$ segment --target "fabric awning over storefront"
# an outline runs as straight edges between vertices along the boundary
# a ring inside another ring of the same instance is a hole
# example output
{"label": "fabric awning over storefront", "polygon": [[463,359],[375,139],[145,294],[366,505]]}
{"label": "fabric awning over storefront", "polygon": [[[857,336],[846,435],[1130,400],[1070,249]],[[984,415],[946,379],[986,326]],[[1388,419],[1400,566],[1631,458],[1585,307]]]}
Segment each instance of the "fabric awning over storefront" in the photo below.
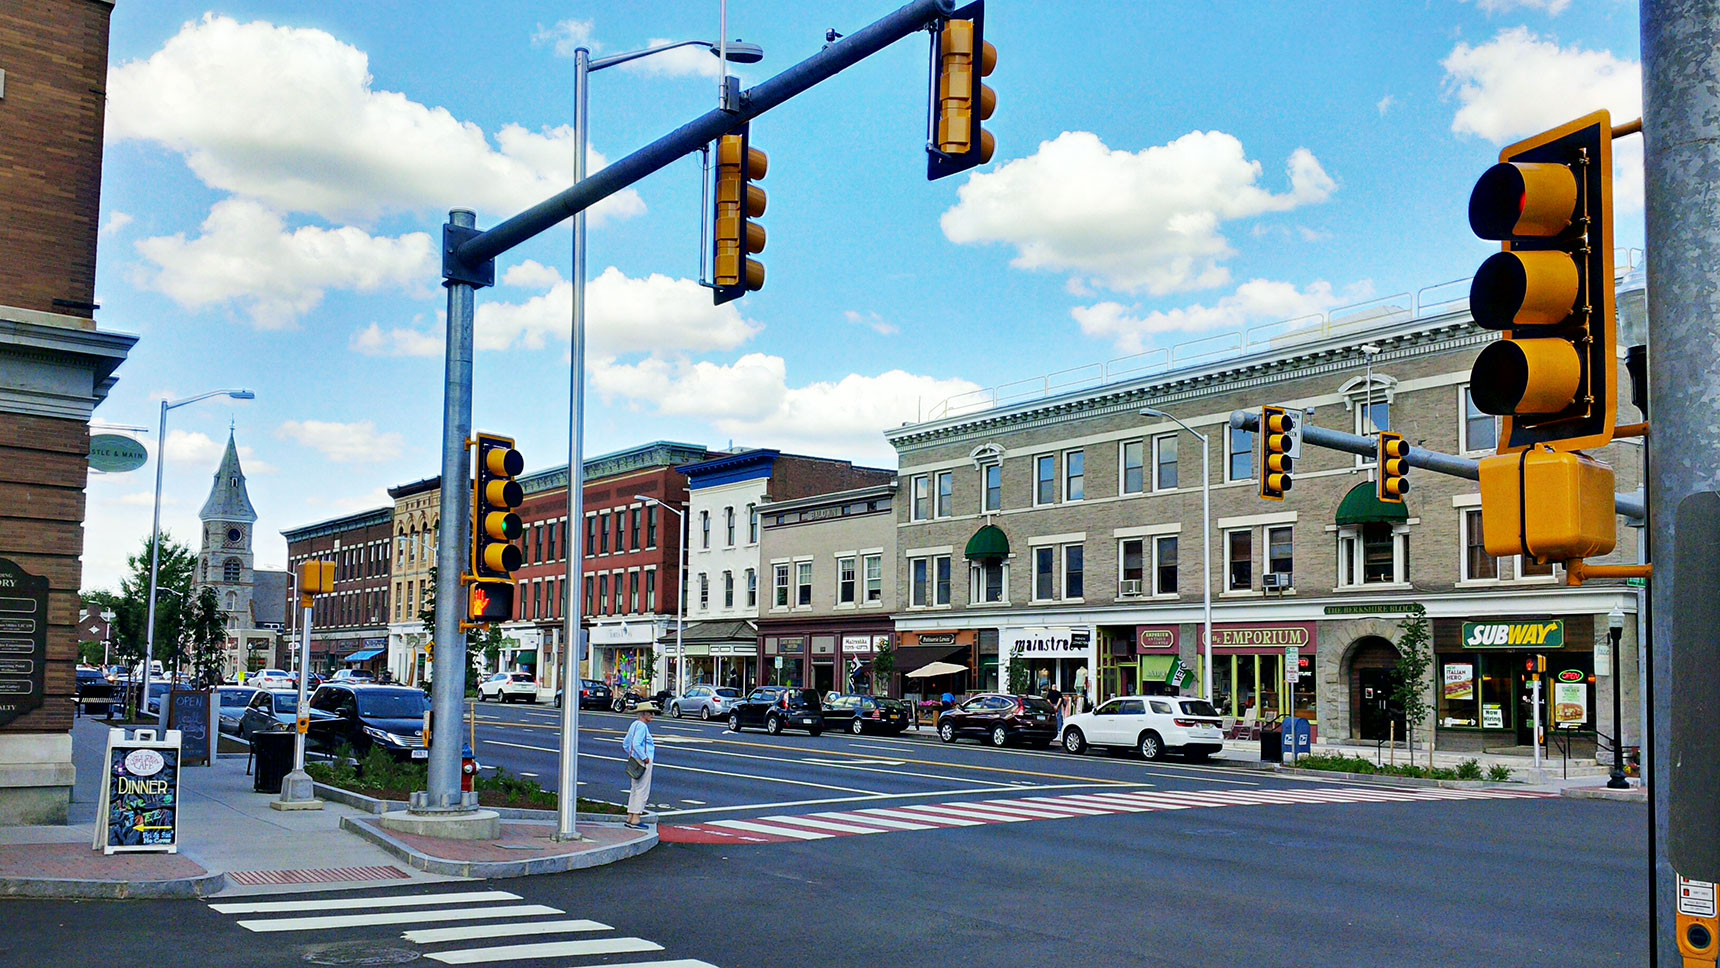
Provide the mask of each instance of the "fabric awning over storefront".
{"label": "fabric awning over storefront", "polygon": [[364,649],[346,656],[342,661],[348,663],[369,661],[381,655],[383,650],[374,648],[370,649]]}
{"label": "fabric awning over storefront", "polygon": [[985,525],[975,532],[966,545],[965,557],[970,560],[996,559],[1007,558],[1010,554],[1010,547],[1007,537],[1001,529],[993,525]]}
{"label": "fabric awning over storefront", "polygon": [[1407,521],[1409,515],[1405,504],[1383,502],[1378,499],[1375,482],[1362,482],[1353,487],[1342,500],[1336,512],[1335,522],[1339,527],[1381,522],[1398,523]]}

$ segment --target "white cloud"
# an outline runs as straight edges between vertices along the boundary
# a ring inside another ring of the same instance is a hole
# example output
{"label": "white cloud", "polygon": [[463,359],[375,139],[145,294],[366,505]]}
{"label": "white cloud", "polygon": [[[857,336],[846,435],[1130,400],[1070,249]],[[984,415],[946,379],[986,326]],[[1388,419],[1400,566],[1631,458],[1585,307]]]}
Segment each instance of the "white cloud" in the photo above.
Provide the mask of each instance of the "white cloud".
{"label": "white cloud", "polygon": [[1375,104],[1378,112],[1382,117],[1388,114],[1393,108],[1397,104],[1397,100],[1394,95],[1388,93]]}
{"label": "white cloud", "polygon": [[427,331],[408,327],[395,327],[384,331],[377,322],[372,322],[369,327],[355,334],[352,339],[352,347],[367,356],[413,357],[434,357],[444,355],[444,333],[440,330]]}
{"label": "white cloud", "polygon": [[754,352],[741,357],[732,364],[647,359],[635,365],[601,365],[591,371],[592,387],[607,399],[622,398],[663,415],[695,417],[709,421],[718,430],[737,439],[768,440],[772,446],[893,465],[895,454],[884,440],[881,431],[915,419],[939,401],[980,388],[962,379],[943,379],[894,370],[873,376],[854,373],[835,381],[820,381],[797,387],[789,386],[783,358]]}
{"label": "white cloud", "polygon": [[596,47],[592,39],[594,28],[594,21],[588,20],[564,19],[549,27],[539,24],[532,37],[533,46],[552,45],[556,56],[573,57],[577,49],[582,46],[592,49]]}
{"label": "white cloud", "polygon": [[879,314],[872,312],[863,314],[852,309],[844,312],[845,319],[851,323],[868,327],[880,335],[889,336],[899,333],[899,327],[884,320]]}
{"label": "white cloud", "polygon": [[328,460],[338,463],[371,463],[394,459],[403,452],[404,436],[398,432],[378,433],[372,420],[348,423],[309,420],[305,421],[286,421],[275,431],[278,438],[293,441],[321,452]]}
{"label": "white cloud", "polygon": [[122,230],[135,220],[132,216],[124,212],[116,210],[111,212],[109,218],[99,229],[100,234],[106,235],[118,232]]}
{"label": "white cloud", "polygon": [[1034,155],[1012,161],[995,171],[973,175],[958,191],[959,202],[942,216],[942,229],[956,243],[1004,242],[1015,247],[1017,268],[1075,272],[1087,283],[1121,291],[1159,294],[1224,285],[1230,273],[1222,263],[1234,253],[1220,230],[1224,222],[1326,201],[1338,187],[1310,151],[1298,148],[1286,162],[1290,191],[1276,194],[1260,186],[1262,164],[1247,158],[1240,140],[1228,133],[1194,131],[1168,144],[1132,152],[1109,148],[1091,132],[1066,132],[1040,146]]}
{"label": "white cloud", "polygon": [[[721,62],[710,50],[701,46],[688,46],[673,49],[625,63],[620,69],[644,75],[670,77],[696,76],[714,79],[722,75]],[[652,38],[642,45],[642,49],[672,43],[668,38]]]}
{"label": "white cloud", "polygon": [[1238,286],[1234,292],[1209,305],[1197,304],[1165,311],[1139,312],[1139,308],[1109,301],[1070,310],[1085,336],[1111,340],[1119,353],[1140,353],[1154,345],[1154,337],[1166,334],[1195,334],[1238,331],[1253,325],[1287,320],[1322,312],[1337,305],[1367,299],[1372,293],[1371,283],[1358,283],[1339,293],[1328,282],[1318,281],[1301,290],[1289,282],[1255,279]]}
{"label": "white cloud", "polygon": [[327,513],[340,514],[348,514],[380,507],[392,507],[394,500],[388,493],[386,486],[379,486],[364,494],[341,496],[327,496],[317,493],[306,494],[304,502],[309,507],[321,509]]}
{"label": "white cloud", "polygon": [[[1608,109],[1615,124],[1641,117],[1641,63],[1604,51],[1561,46],[1519,26],[1501,32],[1492,40],[1474,47],[1460,42],[1443,62],[1447,90],[1454,92],[1461,105],[1452,120],[1451,131],[1460,135],[1473,135],[1501,145],[1599,109]],[[1615,206],[1622,211],[1642,208],[1642,138],[1632,136],[1614,142]]]}
{"label": "white cloud", "polygon": [[1558,16],[1569,7],[1571,0],[1475,0],[1479,9],[1490,15],[1509,13],[1517,9],[1521,9],[1539,12],[1551,16]]}
{"label": "white cloud", "polygon": [[[654,273],[644,278],[632,278],[611,266],[586,285],[587,354],[594,359],[657,351],[691,351],[734,350],[761,330],[757,324],[743,318],[734,303],[713,307],[709,291],[690,279],[677,279]],[[503,282],[508,285],[550,285],[547,290],[520,303],[485,301],[477,306],[475,339],[478,349],[503,350],[515,346],[540,350],[550,342],[567,342],[571,329],[572,284],[553,268],[529,261],[504,271]]]}
{"label": "white cloud", "polygon": [[183,233],[140,240],[135,247],[155,270],[139,269],[137,283],[165,294],[183,308],[196,310],[223,304],[243,309],[259,329],[287,328],[320,304],[327,289],[373,291],[385,288],[429,291],[439,275],[434,244],[426,233],[411,233],[397,237],[373,236],[351,225],[334,229],[306,225],[289,231],[281,215],[250,199],[227,199],[216,203],[203,223],[200,236],[188,240]]}
{"label": "white cloud", "polygon": [[[190,467],[214,473],[225,451],[225,442],[218,441],[201,432],[191,432],[175,429],[169,431],[166,441],[165,450],[168,463],[175,467]],[[254,449],[250,445],[238,444],[237,451],[246,476],[276,473],[276,467],[255,457]],[[145,447],[153,451],[153,444],[146,442]]]}
{"label": "white cloud", "polygon": [[[147,60],[131,61],[109,71],[107,133],[109,141],[141,140],[160,143],[183,154],[194,173],[210,187],[263,200],[280,211],[315,213],[330,219],[373,219],[387,211],[440,212],[456,204],[509,216],[571,184],[573,132],[567,125],[534,132],[513,123],[496,131],[493,144],[480,127],[395,92],[374,88],[367,54],[325,32],[208,14],[186,25]],[[636,192],[628,189],[592,207],[590,223],[641,213],[645,206]],[[588,164],[595,170],[604,162],[594,151]]]}

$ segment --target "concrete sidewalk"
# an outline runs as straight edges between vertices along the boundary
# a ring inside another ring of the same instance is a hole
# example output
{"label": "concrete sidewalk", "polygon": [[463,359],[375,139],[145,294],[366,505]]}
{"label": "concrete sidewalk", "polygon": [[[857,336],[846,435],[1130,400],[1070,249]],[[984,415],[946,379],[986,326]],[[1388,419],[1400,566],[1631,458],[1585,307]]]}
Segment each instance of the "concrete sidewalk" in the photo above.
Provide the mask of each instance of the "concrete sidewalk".
{"label": "concrete sidewalk", "polygon": [[[412,844],[414,857],[381,839],[364,836],[357,827],[373,817],[369,811],[327,800],[320,811],[275,811],[268,806],[277,795],[253,792],[245,755],[222,755],[213,767],[187,767],[181,771],[178,854],[128,853],[108,855],[91,848],[107,728],[100,720],[79,720],[72,731],[77,774],[69,825],[61,827],[0,827],[0,896],[82,897],[86,898],[187,897],[404,884],[466,879],[432,871],[455,867],[422,863],[421,857],[469,862],[471,845],[429,840]],[[655,843],[655,830],[640,834],[615,824],[582,843],[544,845],[539,854],[581,855],[562,869],[607,863],[638,853]],[[459,869],[485,877],[538,872],[467,865]]]}

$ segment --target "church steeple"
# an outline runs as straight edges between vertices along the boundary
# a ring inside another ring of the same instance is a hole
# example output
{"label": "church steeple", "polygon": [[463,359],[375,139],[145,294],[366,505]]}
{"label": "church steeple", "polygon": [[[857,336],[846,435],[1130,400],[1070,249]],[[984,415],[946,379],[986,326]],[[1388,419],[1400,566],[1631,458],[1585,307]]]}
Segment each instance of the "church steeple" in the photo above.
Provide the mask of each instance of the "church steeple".
{"label": "church steeple", "polygon": [[232,429],[221,463],[214,475],[213,487],[198,517],[205,522],[216,521],[254,523],[257,519],[257,515],[249,499]]}

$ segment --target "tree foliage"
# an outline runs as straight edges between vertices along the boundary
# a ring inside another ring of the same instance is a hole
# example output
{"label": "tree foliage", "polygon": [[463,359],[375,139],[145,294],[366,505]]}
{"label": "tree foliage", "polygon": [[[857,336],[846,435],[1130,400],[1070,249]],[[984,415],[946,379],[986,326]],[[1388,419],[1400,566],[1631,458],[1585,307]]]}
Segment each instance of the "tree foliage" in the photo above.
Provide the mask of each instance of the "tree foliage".
{"label": "tree foliage", "polygon": [[1397,644],[1399,658],[1394,670],[1393,687],[1390,699],[1402,712],[1410,735],[1408,739],[1413,743],[1414,730],[1424,726],[1433,709],[1428,697],[1428,679],[1432,664],[1430,628],[1425,610],[1418,607],[1414,612],[1408,613],[1398,625],[1402,633]]}
{"label": "tree foliage", "polygon": [[220,683],[227,654],[227,637],[224,619],[214,590],[206,585],[200,591],[192,604],[186,628],[186,650],[195,679],[207,684]]}

